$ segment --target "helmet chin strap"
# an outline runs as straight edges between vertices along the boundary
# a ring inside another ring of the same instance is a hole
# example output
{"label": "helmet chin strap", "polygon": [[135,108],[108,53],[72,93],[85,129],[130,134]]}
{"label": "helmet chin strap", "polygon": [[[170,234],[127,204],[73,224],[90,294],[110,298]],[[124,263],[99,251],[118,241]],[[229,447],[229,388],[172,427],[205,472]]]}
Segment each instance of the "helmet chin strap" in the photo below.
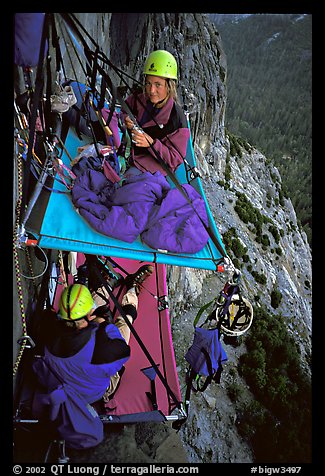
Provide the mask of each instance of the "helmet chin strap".
{"label": "helmet chin strap", "polygon": [[168,93],[165,98],[155,103],[152,103],[153,107],[157,108],[161,107],[159,106],[164,103],[168,97]]}
{"label": "helmet chin strap", "polygon": [[161,100],[156,103],[155,102],[155,107],[159,106],[160,105],[165,101],[166,101],[167,95],[165,98]]}
{"label": "helmet chin strap", "polygon": [[91,321],[92,320],[89,320],[87,315],[86,315],[82,317],[69,322],[73,322],[74,326],[74,328],[78,330],[79,329],[81,329],[85,327],[86,326],[78,326],[77,322],[81,322],[79,321],[84,320],[87,322],[87,327]]}
{"label": "helmet chin strap", "polygon": [[67,314],[68,320],[71,320],[71,316],[70,303],[70,297],[72,289],[72,286],[69,286],[67,293]]}

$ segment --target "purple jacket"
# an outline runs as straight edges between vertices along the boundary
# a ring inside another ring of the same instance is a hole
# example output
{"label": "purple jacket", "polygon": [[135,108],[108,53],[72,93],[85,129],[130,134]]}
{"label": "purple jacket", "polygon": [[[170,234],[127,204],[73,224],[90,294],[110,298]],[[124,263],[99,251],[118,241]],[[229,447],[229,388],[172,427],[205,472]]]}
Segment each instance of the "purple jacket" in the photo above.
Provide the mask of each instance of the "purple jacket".
{"label": "purple jacket", "polygon": [[[46,346],[44,351],[45,359],[51,369],[60,376],[62,382],[71,386],[89,403],[93,403],[101,398],[110,384],[110,377],[116,374],[128,360],[130,356],[121,357],[114,361],[97,364],[92,364],[92,358],[95,346],[96,334],[100,324],[92,323],[92,330],[90,338],[82,348],[75,354],[69,357],[59,357],[51,353]],[[124,340],[118,328],[113,324],[107,324],[105,330],[109,340],[113,340]],[[44,386],[48,387],[47,379],[52,375],[45,374],[42,381],[40,375],[38,375],[39,382]],[[107,345],[111,345],[108,340]]]}
{"label": "purple jacket", "polygon": [[97,231],[103,234],[129,243],[134,242],[140,234],[142,241],[152,248],[165,250],[178,253],[195,253],[202,249],[207,243],[209,236],[199,217],[207,224],[208,222],[204,200],[192,186],[187,184],[183,186],[192,202],[193,208],[178,189],[172,189],[160,171],[153,174],[146,172],[142,174],[130,177],[123,185],[117,188],[100,172],[91,169],[87,169],[77,177],[72,190],[72,201],[82,217]]}
{"label": "purple jacket", "polygon": [[[188,127],[181,127],[161,139],[156,138],[153,147],[170,168],[174,172],[181,163],[186,155],[188,141],[190,136],[190,132]],[[165,176],[166,172],[159,164],[155,158],[155,154],[150,148],[138,148],[137,152],[132,148],[131,156],[135,166],[142,171],[148,171],[152,173],[159,171]],[[151,119],[143,122],[145,110],[144,106],[147,102],[145,94],[138,94],[138,101],[135,96],[131,96],[126,100],[132,111],[136,112],[136,115],[143,129],[156,125],[155,121]],[[155,119],[159,125],[167,125],[174,105],[174,101],[171,97],[167,102],[159,111],[155,116]],[[186,122],[185,115],[182,122]]]}

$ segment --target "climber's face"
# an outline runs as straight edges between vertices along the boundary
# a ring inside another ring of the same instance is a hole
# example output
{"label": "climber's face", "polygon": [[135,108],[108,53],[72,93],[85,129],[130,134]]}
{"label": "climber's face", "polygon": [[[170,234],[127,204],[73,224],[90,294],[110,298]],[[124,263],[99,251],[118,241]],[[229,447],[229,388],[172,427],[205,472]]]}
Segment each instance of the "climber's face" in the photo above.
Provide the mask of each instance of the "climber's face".
{"label": "climber's face", "polygon": [[156,104],[162,101],[166,98],[168,92],[167,87],[167,83],[166,79],[162,77],[156,76],[147,75],[145,82],[145,90],[147,95],[152,103]]}

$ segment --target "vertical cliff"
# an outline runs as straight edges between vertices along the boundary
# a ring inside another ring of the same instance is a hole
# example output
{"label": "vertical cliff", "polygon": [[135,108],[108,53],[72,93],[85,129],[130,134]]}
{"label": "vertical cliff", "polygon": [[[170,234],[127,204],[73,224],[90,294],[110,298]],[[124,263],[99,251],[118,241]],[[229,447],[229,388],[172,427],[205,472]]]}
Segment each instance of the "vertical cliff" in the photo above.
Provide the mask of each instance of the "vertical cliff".
{"label": "vertical cliff", "polygon": [[[77,17],[115,66],[128,75],[124,77],[130,88],[135,80],[141,80],[144,60],[153,49],[166,49],[176,56],[179,67],[179,80],[178,91],[181,104],[188,109],[196,154],[204,189],[220,232],[225,235],[231,228],[235,230],[237,238],[245,250],[239,257],[244,292],[254,305],[265,305],[271,312],[275,311],[272,301],[272,290],[281,293],[282,300],[277,309],[300,347],[303,365],[308,369],[311,349],[311,252],[305,235],[299,228],[294,210],[290,201],[282,198],[280,174],[262,154],[251,145],[241,145],[234,152],[232,138],[226,135],[224,121],[226,102],[227,66],[220,36],[205,14],[190,13],[76,13]],[[244,340],[237,349],[227,348],[229,362],[225,366],[225,376],[221,386],[210,388],[204,396],[194,397],[189,420],[180,433],[189,462],[250,462],[254,459],[250,449],[238,434],[235,423],[240,418],[228,395],[229,385],[233,385],[239,357],[245,352]],[[193,319],[199,307],[216,295],[227,278],[206,271],[175,267],[168,267],[168,282],[174,341],[180,377],[184,379],[186,363],[183,358],[193,335]],[[247,198],[246,206],[258,211],[265,219],[262,225],[261,239],[257,236],[254,224],[244,219],[238,207],[238,198],[243,195]],[[149,462],[155,459],[155,453],[148,451],[143,432],[134,448],[138,459],[128,453],[126,462]],[[105,444],[98,454],[101,461],[115,461],[109,451],[110,445]],[[82,70],[76,62],[74,67],[78,80],[84,81]],[[112,77],[118,86],[126,84],[112,70]],[[251,398],[247,385],[236,377],[245,388],[245,400]],[[238,258],[238,249],[229,249],[232,258]],[[258,282],[255,277],[264,275],[263,283]],[[96,454],[93,458],[86,461],[98,461]],[[68,75],[73,76],[75,72],[67,70]],[[158,462],[169,463],[167,459]]]}

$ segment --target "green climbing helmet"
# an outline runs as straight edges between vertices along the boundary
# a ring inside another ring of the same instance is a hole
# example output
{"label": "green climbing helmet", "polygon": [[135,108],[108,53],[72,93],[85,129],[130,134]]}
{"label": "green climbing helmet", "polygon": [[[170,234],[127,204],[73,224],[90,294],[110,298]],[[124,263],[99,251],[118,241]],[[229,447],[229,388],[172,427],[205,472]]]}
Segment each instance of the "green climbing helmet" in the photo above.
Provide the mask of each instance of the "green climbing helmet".
{"label": "green climbing helmet", "polygon": [[146,75],[150,75],[177,80],[177,65],[175,57],[172,54],[165,50],[156,50],[150,54],[145,62],[144,67],[143,73]]}
{"label": "green climbing helmet", "polygon": [[85,285],[79,284],[70,285],[64,289],[61,295],[59,303],[59,315],[62,319],[72,321],[78,320],[86,316],[93,307],[94,303],[92,296],[89,290]]}

